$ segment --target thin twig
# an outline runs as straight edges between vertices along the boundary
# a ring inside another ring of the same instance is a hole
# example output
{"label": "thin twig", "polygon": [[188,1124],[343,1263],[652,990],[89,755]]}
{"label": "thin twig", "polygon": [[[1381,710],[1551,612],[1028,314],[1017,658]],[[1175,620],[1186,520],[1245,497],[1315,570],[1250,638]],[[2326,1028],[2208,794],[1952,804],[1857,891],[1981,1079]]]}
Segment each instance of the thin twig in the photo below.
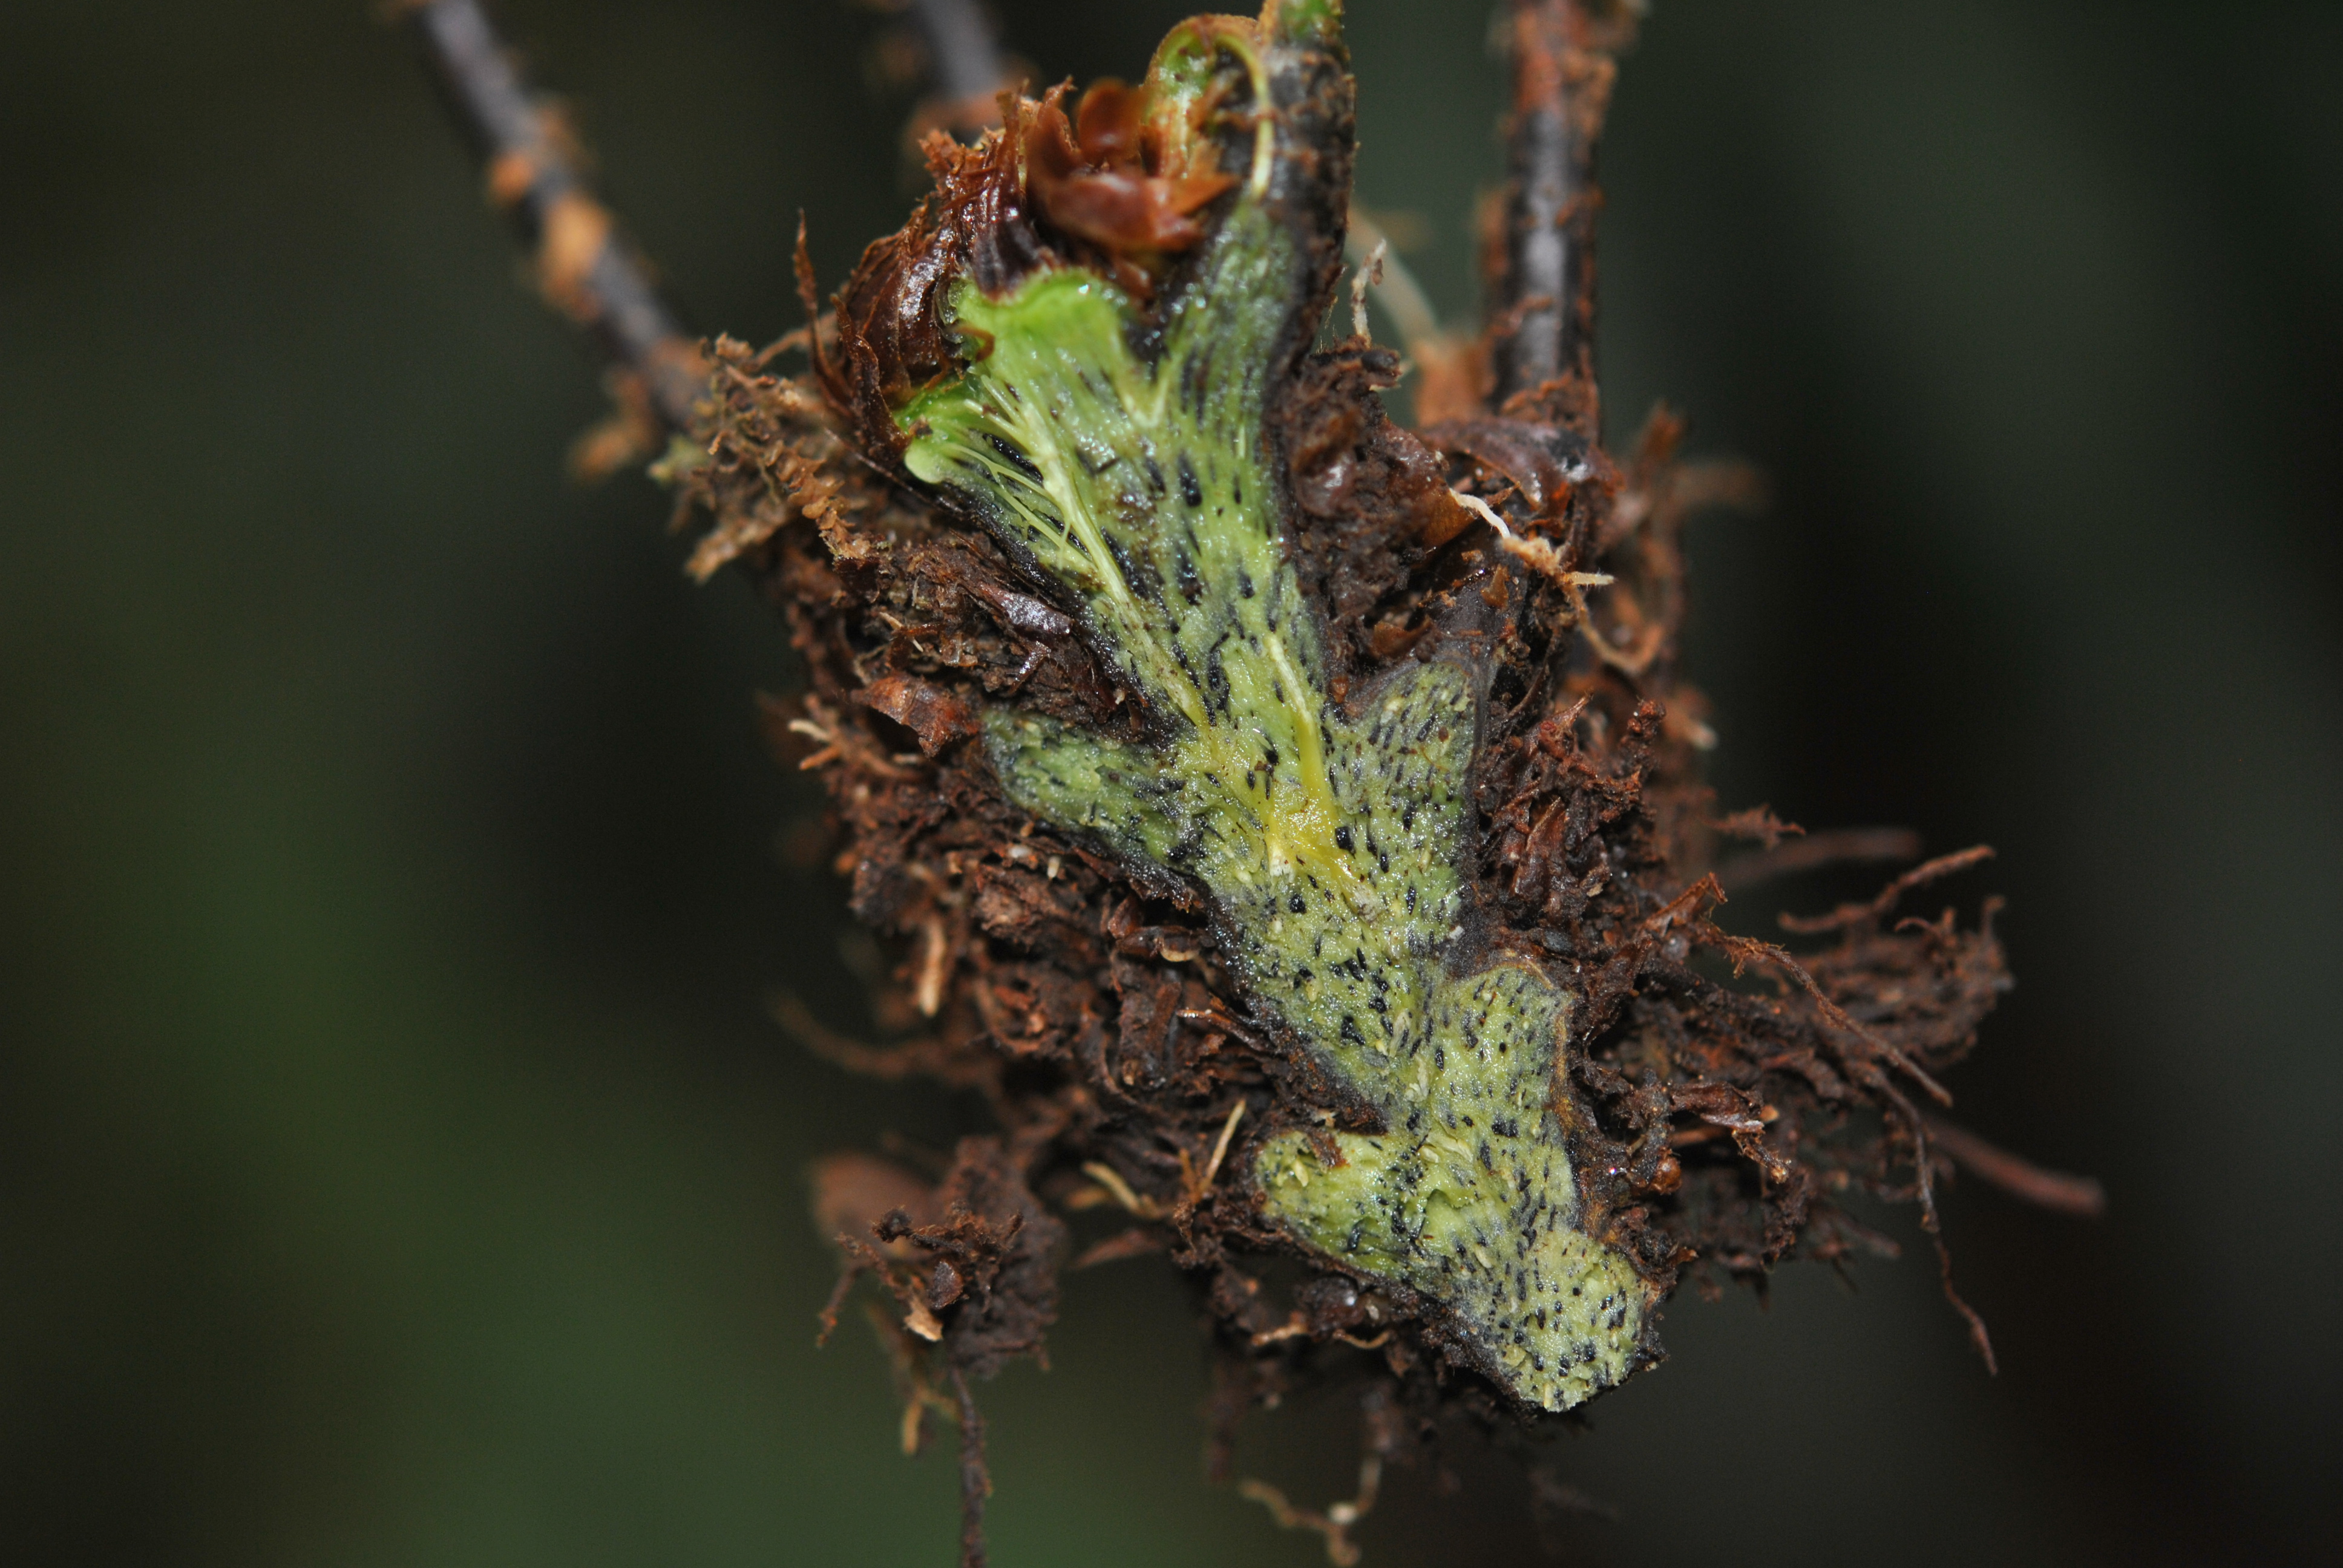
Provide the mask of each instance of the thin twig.
{"label": "thin twig", "polygon": [[1729,892],[1741,891],[1786,874],[1846,862],[1889,861],[1916,858],[1923,845],[1920,834],[1906,827],[1838,829],[1818,833],[1727,859],[1716,869],[1720,883]]}
{"label": "thin twig", "polygon": [[1779,923],[1784,930],[1799,934],[1817,934],[1878,920],[1893,910],[1906,893],[1993,858],[1996,853],[1990,846],[1978,845],[1929,860],[1893,880],[1875,899],[1866,903],[1841,905],[1829,915],[1814,917],[1779,916]]}
{"label": "thin twig", "polygon": [[769,997],[768,1012],[776,1023],[813,1055],[851,1072],[893,1082],[916,1074],[939,1076],[957,1087],[977,1087],[986,1077],[980,1067],[960,1065],[960,1059],[947,1051],[939,1037],[925,1036],[891,1046],[870,1045],[822,1025],[799,997],[786,990],[778,990]]}
{"label": "thin twig", "polygon": [[1958,1292],[1954,1282],[1951,1251],[1943,1233],[1941,1217],[1936,1201],[1933,1161],[1929,1143],[1929,1123],[1907,1099],[1881,1078],[1874,1086],[1902,1118],[1914,1147],[1914,1166],[1923,1229],[1929,1234],[1938,1258],[1941,1292],[1967,1326],[1972,1344],[1980,1356],[1989,1375],[1997,1375],[1997,1362],[1986,1325],[1981,1314]]}
{"label": "thin twig", "polygon": [[919,29],[926,45],[936,92],[954,103],[988,102],[1011,83],[1009,65],[993,35],[990,20],[972,0],[908,0],[905,8]]}
{"label": "thin twig", "polygon": [[2097,1179],[2047,1170],[1993,1144],[1965,1128],[1930,1117],[1926,1124],[1932,1140],[1957,1166],[2018,1198],[2060,1213],[2088,1219],[2104,1213],[2107,1201],[2104,1186]]}
{"label": "thin twig", "polygon": [[[407,7],[409,23],[429,55],[454,109],[484,164],[490,199],[511,216],[535,256],[538,287],[548,302],[590,334],[611,367],[622,421],[663,427],[615,432],[609,439],[633,435],[637,446],[657,447],[659,436],[692,430],[696,406],[706,391],[709,370],[696,340],[687,336],[653,284],[649,267],[581,173],[578,148],[558,110],[531,90],[478,0],[422,0]],[[598,454],[588,447],[578,458],[588,467],[615,466]]]}
{"label": "thin twig", "polygon": [[985,1568],[986,1553],[983,1532],[984,1512],[992,1487],[986,1461],[984,1423],[960,1369],[954,1365],[950,1375],[958,1406],[960,1432],[960,1469],[962,1507],[961,1568]]}
{"label": "thin twig", "polygon": [[[1855,1020],[1825,991],[1810,972],[1785,950],[1774,944],[1738,939],[1728,950],[1737,957],[1745,956],[1772,965],[1800,985],[1816,1004],[1825,1020],[1896,1068],[1924,1090],[1938,1105],[1948,1106],[1954,1102],[1950,1092],[1900,1050]],[[1838,1042],[1826,1033],[1824,1037],[1838,1047]]]}
{"label": "thin twig", "polygon": [[974,0],[860,0],[867,7],[886,13],[898,20],[882,56],[901,85],[919,85],[923,91],[904,129],[903,148],[916,168],[925,162],[920,149],[928,136],[940,130],[967,144],[1000,124],[1001,94],[1019,86],[1028,68],[1001,50],[988,7]]}
{"label": "thin twig", "polygon": [[1595,286],[1594,239],[1600,198],[1594,177],[1595,154],[1616,70],[1611,53],[1633,37],[1633,6],[1602,0],[1513,0],[1509,29],[1514,102],[1508,126],[1508,168],[1502,255],[1492,257],[1495,275],[1489,355],[1493,402],[1501,406],[1520,394],[1538,396],[1550,416],[1592,436],[1598,410],[1593,362]]}

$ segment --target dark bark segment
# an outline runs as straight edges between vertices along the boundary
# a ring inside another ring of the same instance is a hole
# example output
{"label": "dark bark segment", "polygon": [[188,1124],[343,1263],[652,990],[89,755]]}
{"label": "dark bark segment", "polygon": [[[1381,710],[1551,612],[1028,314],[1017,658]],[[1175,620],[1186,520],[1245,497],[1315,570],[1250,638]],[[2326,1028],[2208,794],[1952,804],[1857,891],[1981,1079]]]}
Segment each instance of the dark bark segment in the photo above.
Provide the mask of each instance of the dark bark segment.
{"label": "dark bark segment", "polygon": [[[538,286],[548,302],[589,333],[614,370],[622,417],[639,427],[620,433],[634,447],[654,449],[660,435],[691,430],[697,407],[707,392],[708,366],[694,337],[687,336],[653,283],[649,266],[620,231],[581,173],[576,140],[556,108],[532,92],[478,0],[428,0],[409,8],[409,23],[428,55],[451,106],[485,166],[489,196],[512,218],[535,256]],[[579,457],[588,466],[615,467],[588,448]]]}
{"label": "dark bark segment", "polygon": [[1595,182],[1595,154],[1616,70],[1611,53],[1632,37],[1633,23],[1623,8],[1601,0],[1513,0],[1509,35],[1515,101],[1508,125],[1508,172],[1502,239],[1492,256],[1493,293],[1488,357],[1495,405],[1503,407],[1523,397],[1531,408],[1590,437],[1597,433],[1598,402],[1593,359],[1595,297],[1594,230],[1602,198]]}

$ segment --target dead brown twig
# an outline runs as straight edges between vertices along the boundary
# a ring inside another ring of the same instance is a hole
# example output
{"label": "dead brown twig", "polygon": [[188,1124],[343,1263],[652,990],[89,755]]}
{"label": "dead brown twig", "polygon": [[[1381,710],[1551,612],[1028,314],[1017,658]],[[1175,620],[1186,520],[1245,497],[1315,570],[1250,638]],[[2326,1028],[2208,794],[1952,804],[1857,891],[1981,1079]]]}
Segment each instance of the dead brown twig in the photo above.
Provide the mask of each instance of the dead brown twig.
{"label": "dead brown twig", "polygon": [[1882,919],[1893,910],[1906,893],[1994,858],[1995,852],[1990,846],[1979,845],[1931,859],[1894,879],[1873,900],[1865,903],[1842,905],[1825,916],[1813,917],[1780,916],[1783,930],[1798,934],[1821,934]]}
{"label": "dead brown twig", "polygon": [[1887,827],[1833,830],[1804,836],[1793,842],[1778,844],[1729,859],[1717,867],[1718,882],[1729,892],[1746,890],[1782,876],[1835,864],[1912,859],[1919,854],[1923,841],[1916,831],[1906,828]]}
{"label": "dead brown twig", "polygon": [[1993,1185],[2041,1208],[2081,1218],[2096,1218],[2105,1211],[2107,1198],[2103,1184],[2095,1178],[2048,1170],[1991,1143],[1968,1130],[1932,1117],[1927,1122],[1930,1138],[1956,1165]]}
{"label": "dead brown twig", "polygon": [[698,341],[686,334],[653,281],[649,265],[626,237],[585,176],[577,136],[558,107],[531,90],[479,0],[411,0],[401,7],[483,164],[489,199],[512,218],[533,252],[538,289],[548,303],[590,334],[608,362],[617,409],[611,419],[582,437],[572,454],[575,467],[598,476],[657,451],[668,435],[690,432],[709,372]]}
{"label": "dead brown twig", "polygon": [[903,0],[902,8],[917,25],[922,36],[936,92],[950,103],[980,102],[989,104],[1011,81],[1010,62],[998,45],[988,18],[973,0]]}
{"label": "dead brown twig", "polygon": [[1513,104],[1507,132],[1508,166],[1501,248],[1492,259],[1494,276],[1488,359],[1493,380],[1492,402],[1503,406],[1520,397],[1539,399],[1558,422],[1592,436],[1596,425],[1597,404],[1593,364],[1595,280],[1593,246],[1600,197],[1594,176],[1595,154],[1616,72],[1611,54],[1632,39],[1632,8],[1601,0],[1513,0],[1507,32],[1513,75]]}

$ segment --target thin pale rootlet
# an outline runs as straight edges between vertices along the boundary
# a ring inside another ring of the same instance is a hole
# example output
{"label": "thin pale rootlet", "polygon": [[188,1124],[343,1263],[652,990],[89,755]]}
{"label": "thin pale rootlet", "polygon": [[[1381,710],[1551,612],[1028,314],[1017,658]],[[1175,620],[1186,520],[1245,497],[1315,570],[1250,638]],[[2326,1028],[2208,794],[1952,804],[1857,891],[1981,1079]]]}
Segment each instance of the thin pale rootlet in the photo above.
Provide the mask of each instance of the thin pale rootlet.
{"label": "thin pale rootlet", "polygon": [[[1493,1375],[1528,1404],[1563,1410],[1627,1374],[1644,1332],[1644,1290],[1627,1259],[1584,1235],[1562,1121],[1552,1107],[1570,1000],[1528,958],[1482,954],[1461,970],[1465,801],[1479,697],[1471,673],[1454,659],[1403,663],[1345,707],[1330,697],[1317,616],[1301,591],[1263,431],[1269,382],[1302,310],[1296,241],[1268,206],[1280,163],[1293,152],[1264,124],[1263,148],[1185,274],[1144,313],[1108,277],[1081,266],[1035,271],[999,298],[960,279],[948,307],[968,369],[912,398],[897,413],[910,473],[951,493],[1074,600],[1119,679],[1155,722],[1134,741],[1001,706],[984,719],[988,753],[1011,798],[1057,826],[1092,836],[1144,875],[1190,879],[1211,895],[1226,950],[1253,1001],[1373,1108],[1384,1128],[1320,1141],[1289,1131],[1261,1147],[1253,1170],[1269,1215],[1322,1252],[1444,1304]],[[1222,53],[1242,60],[1262,99],[1290,54],[1331,46],[1332,24],[1288,14],[1282,35],[1173,33],[1141,89],[1151,102],[1200,97]]]}

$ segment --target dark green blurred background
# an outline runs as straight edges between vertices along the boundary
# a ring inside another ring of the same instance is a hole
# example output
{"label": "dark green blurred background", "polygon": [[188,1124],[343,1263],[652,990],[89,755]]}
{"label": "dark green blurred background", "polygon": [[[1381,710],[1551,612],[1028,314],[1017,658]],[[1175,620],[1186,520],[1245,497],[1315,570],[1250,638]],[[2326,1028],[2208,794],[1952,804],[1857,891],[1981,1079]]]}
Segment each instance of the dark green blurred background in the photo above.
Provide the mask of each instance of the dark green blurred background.
{"label": "dark green blurred background", "polygon": [[[516,259],[409,50],[357,1],[9,5],[0,29],[0,1543],[37,1563],[943,1564],[955,1532],[948,1459],[900,1459],[884,1363],[859,1326],[812,1348],[830,1265],[804,1211],[806,1162],[890,1129],[940,1141],[969,1109],[844,1080],[764,1021],[778,987],[854,1020],[838,883],[776,849],[816,806],[762,751],[749,698],[794,679],[779,629],[739,581],[689,588],[649,485],[566,486],[561,452],[599,402],[582,351],[516,282]],[[1956,892],[2004,891],[2019,988],[1955,1085],[1985,1133],[2108,1182],[2115,1208],[2096,1226],[2031,1213],[1971,1185],[1948,1208],[1964,1286],[1996,1327],[2003,1375],[1983,1375],[1919,1251],[1857,1276],[1786,1270],[1773,1297],[1671,1307],[1670,1361],[1559,1444],[1569,1474],[1621,1514],[1567,1533],[1577,1563],[2133,1563],[2299,1560],[2337,1523],[2343,1041],[2333,1015],[2342,857],[2343,5],[1662,0],[1623,76],[1606,160],[1604,364],[1614,441],[1663,394],[1694,416],[1696,451],[1749,457],[1773,477],[1769,513],[1697,524],[1697,674],[1717,699],[1722,791],[1815,825],[1910,821],[1940,850],[1986,839],[2004,857]],[[599,146],[607,184],[697,325],[763,341],[795,325],[786,246],[801,206],[826,279],[905,210],[900,100],[870,84],[872,19],[836,0],[509,0],[504,16]],[[1168,1265],[1131,1261],[1071,1280],[1051,1372],[1019,1367],[990,1389],[1001,1564],[1313,1563],[1319,1549],[1199,1476],[1204,1346]],[[1364,201],[1424,220],[1414,264],[1452,320],[1473,310],[1468,214],[1498,166],[1484,4],[1355,0]],[[1533,1561],[1519,1479],[1467,1457],[1458,1498],[1405,1478],[1365,1534],[1372,1565]],[[1051,74],[1135,73],[1175,2],[999,0],[1013,43]],[[1255,1422],[1244,1464],[1322,1500],[1344,1488],[1343,1412],[1316,1403]]]}

